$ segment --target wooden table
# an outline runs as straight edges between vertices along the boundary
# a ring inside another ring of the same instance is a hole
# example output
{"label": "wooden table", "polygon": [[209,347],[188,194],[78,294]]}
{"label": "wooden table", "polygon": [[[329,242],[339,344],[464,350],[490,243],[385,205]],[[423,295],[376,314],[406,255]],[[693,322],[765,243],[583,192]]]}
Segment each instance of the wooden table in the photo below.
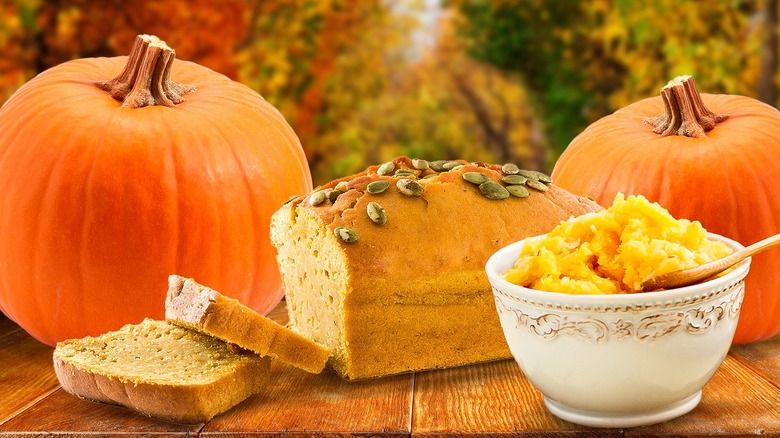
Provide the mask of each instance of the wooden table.
{"label": "wooden table", "polygon": [[[591,429],[560,420],[548,413],[537,390],[527,381],[514,362],[510,360],[446,370],[410,374],[363,382],[345,382],[330,372],[312,375],[278,363],[274,364],[272,383],[266,390],[206,424],[182,425],[149,419],[122,408],[85,401],[65,393],[59,386],[51,364],[52,348],[37,342],[0,313],[0,437],[57,435],[74,436],[133,436],[152,435],[156,437],[198,435],[203,437],[289,434],[310,436],[359,435],[385,436],[468,435],[570,436],[574,435],[615,436],[721,435],[726,436],[753,435],[780,436],[780,335],[760,343],[733,347],[724,363],[705,388],[701,404],[686,416],[664,423],[646,427],[607,430]],[[286,312],[282,304],[271,316],[281,323],[286,323]]]}

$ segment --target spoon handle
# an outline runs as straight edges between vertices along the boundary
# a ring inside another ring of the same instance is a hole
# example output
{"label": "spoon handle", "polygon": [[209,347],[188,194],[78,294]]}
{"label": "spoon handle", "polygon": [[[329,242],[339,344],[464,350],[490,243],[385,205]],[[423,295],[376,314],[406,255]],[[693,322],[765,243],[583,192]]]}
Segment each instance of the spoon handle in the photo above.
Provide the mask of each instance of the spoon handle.
{"label": "spoon handle", "polygon": [[643,291],[649,291],[664,288],[687,285],[704,280],[714,275],[719,273],[749,257],[770,247],[780,244],[780,234],[776,234],[750,245],[727,256],[686,270],[667,273],[649,280],[643,284]]}
{"label": "spoon handle", "polygon": [[746,247],[742,250],[734,253],[735,254],[741,253],[746,254],[741,258],[745,258],[753,255],[767,248],[780,244],[780,233],[775,235],[771,236]]}
{"label": "spoon handle", "polygon": [[700,265],[704,269],[719,272],[724,270],[740,262],[746,258],[762,251],[767,248],[780,244],[780,234],[776,234],[748,246],[740,250],[734,252],[728,256]]}
{"label": "spoon handle", "polygon": [[734,252],[728,256],[700,265],[701,271],[707,271],[717,273],[722,271],[740,262],[746,258],[762,251],[767,248],[780,244],[780,234],[776,234],[748,246],[740,250]]}

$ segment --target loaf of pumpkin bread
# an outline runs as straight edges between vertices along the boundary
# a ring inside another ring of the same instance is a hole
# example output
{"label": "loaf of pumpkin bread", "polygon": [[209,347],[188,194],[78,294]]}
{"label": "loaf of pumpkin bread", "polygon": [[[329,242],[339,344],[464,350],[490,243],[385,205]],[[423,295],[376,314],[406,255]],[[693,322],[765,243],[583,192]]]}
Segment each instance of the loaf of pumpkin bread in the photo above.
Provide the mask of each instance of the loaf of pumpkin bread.
{"label": "loaf of pumpkin bread", "polygon": [[364,379],[412,371],[455,366],[512,357],[503,336],[484,266],[490,255],[507,244],[531,236],[548,232],[562,220],[600,209],[597,204],[556,187],[544,173],[521,170],[510,164],[502,166],[459,161],[429,162],[401,157],[380,166],[373,166],[359,174],[331,182],[285,204],[272,218],[271,239],[278,251],[278,262],[283,278],[291,329],[331,349],[330,366],[345,379]]}
{"label": "loaf of pumpkin bread", "polygon": [[125,406],[148,416],[183,423],[197,423],[206,421],[223,412],[263,389],[267,385],[270,375],[270,358],[262,358],[250,352],[237,349],[218,339],[166,322],[148,319],[139,324],[127,325],[116,331],[99,336],[68,340],[58,343],[53,354],[54,369],[60,384],[68,392],[84,399]]}
{"label": "loaf of pumpkin bread", "polygon": [[258,355],[272,357],[312,373],[320,373],[329,359],[329,350],[295,332],[271,320],[238,302],[194,281],[195,280],[171,274],[166,300],[166,319],[175,324],[195,330],[252,351]]}

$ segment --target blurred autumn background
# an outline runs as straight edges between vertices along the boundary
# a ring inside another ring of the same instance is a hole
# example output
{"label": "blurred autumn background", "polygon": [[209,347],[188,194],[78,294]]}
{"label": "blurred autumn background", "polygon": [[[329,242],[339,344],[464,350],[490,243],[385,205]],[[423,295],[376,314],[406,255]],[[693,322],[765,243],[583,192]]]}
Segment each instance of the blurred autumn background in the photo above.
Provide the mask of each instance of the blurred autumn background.
{"label": "blurred autumn background", "polygon": [[201,63],[258,91],[284,114],[301,138],[317,184],[401,154],[430,159],[457,158],[497,162],[515,162],[524,167],[549,171],[570,140],[590,123],[638,99],[655,95],[668,80],[679,74],[693,74],[702,92],[744,94],[777,106],[778,0],[749,1],[507,0],[488,1],[446,0],[356,0],[158,1],[16,0],[0,4],[0,102],[4,102],[19,86],[43,70],[72,58],[127,55],[136,33],[154,33],[176,49],[178,58]]}

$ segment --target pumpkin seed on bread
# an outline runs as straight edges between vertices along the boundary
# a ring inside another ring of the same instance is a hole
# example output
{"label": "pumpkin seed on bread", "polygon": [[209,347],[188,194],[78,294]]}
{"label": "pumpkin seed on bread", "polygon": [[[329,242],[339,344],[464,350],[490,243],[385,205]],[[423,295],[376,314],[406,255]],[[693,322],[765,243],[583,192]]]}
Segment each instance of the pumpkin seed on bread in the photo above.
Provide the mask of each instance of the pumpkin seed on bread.
{"label": "pumpkin seed on bread", "polygon": [[[362,379],[420,370],[456,366],[512,357],[500,326],[491,289],[483,265],[494,251],[524,237],[548,232],[563,219],[600,209],[597,204],[552,185],[549,175],[521,169],[516,165],[497,165],[461,160],[429,161],[399,157],[360,173],[327,183],[309,195],[290,202],[274,214],[271,227],[272,242],[276,247],[284,284],[291,329],[331,349],[330,366],[345,379]],[[323,198],[316,194],[337,192],[338,196]]]}

